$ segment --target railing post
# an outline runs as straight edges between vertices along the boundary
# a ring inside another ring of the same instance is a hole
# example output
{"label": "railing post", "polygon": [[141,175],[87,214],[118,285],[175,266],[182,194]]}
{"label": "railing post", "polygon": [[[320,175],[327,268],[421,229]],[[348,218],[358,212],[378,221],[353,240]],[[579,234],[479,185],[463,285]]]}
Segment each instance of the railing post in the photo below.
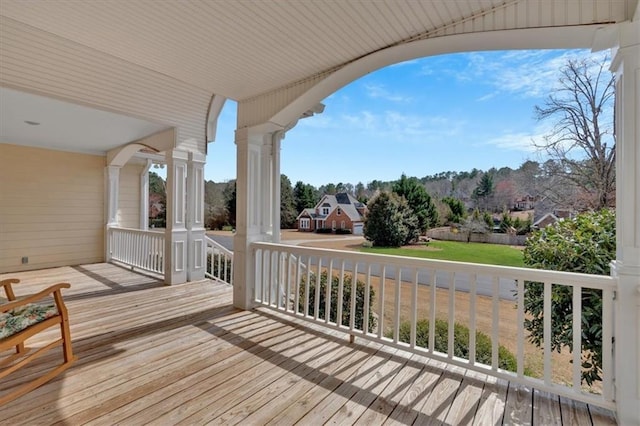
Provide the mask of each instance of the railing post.
{"label": "railing post", "polygon": [[167,182],[166,186],[167,194],[166,219],[164,264],[165,284],[179,284],[187,281],[187,256],[188,234],[186,227],[186,182],[188,153],[177,150],[171,150],[166,153],[167,165]]}
{"label": "railing post", "polygon": [[119,178],[120,166],[107,166],[105,169],[105,210],[106,214],[105,235],[105,261],[109,263],[112,259],[111,253],[112,249],[111,233],[109,232],[110,228],[118,226],[118,210],[119,188]]}
{"label": "railing post", "polygon": [[149,171],[152,165],[152,161],[148,159],[145,166],[141,172],[140,179],[140,221],[139,228],[142,230],[148,230],[149,204]]}
{"label": "railing post", "polygon": [[271,179],[264,179],[266,167],[270,164],[265,157],[271,155],[271,150],[264,147],[271,145],[273,132],[281,129],[276,126],[267,130],[243,128],[236,130],[237,159],[236,202],[236,233],[234,241],[234,306],[243,309],[250,309],[254,305],[255,295],[255,262],[254,254],[250,248],[250,243],[269,240],[270,236],[266,234],[271,214],[270,206],[265,209],[265,196],[268,201],[272,192]]}
{"label": "railing post", "polygon": [[203,154],[191,152],[189,155],[187,180],[188,184],[187,199],[187,219],[188,241],[188,267],[187,280],[192,281],[204,279],[206,267],[206,249],[204,215],[204,165],[207,157]]}
{"label": "railing post", "polygon": [[614,352],[615,396],[618,420],[620,424],[640,424],[640,248],[640,217],[637,212],[640,201],[640,124],[638,118],[640,114],[640,106],[637,101],[640,97],[640,30],[638,12],[634,21],[619,25],[618,44],[614,51],[611,68],[616,78],[616,103],[615,107],[616,141],[616,242],[617,246],[616,259],[612,268],[612,276],[617,277],[617,293],[614,310],[615,314],[614,334],[616,338]]}

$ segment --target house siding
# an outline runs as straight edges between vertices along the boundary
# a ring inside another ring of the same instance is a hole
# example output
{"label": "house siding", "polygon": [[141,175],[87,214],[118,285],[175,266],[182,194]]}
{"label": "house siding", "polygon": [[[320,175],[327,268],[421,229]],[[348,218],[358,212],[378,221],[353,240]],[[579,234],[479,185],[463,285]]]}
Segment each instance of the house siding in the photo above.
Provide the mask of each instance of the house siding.
{"label": "house siding", "polygon": [[119,226],[127,228],[139,228],[140,224],[140,175],[145,165],[130,163],[121,168],[119,179],[119,189],[118,212],[118,218]]}
{"label": "house siding", "polygon": [[[104,261],[104,169],[106,161],[104,156],[69,153],[0,143],[0,272],[13,272],[59,266],[99,262]],[[21,264],[21,258],[29,257],[28,264]]]}
{"label": "house siding", "polygon": [[[205,131],[207,124],[207,112],[213,93],[134,64],[16,21],[0,16],[0,84],[13,89],[76,103],[86,106],[160,123],[177,129],[177,148],[189,151],[206,153]],[[90,152],[90,141],[86,144]]]}

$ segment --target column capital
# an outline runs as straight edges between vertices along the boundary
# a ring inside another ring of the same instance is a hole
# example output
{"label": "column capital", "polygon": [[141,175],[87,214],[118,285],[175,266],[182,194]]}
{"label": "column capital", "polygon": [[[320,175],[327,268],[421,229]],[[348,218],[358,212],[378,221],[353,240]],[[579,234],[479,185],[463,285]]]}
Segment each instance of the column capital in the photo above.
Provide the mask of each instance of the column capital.
{"label": "column capital", "polygon": [[199,163],[204,164],[206,161],[206,155],[202,153],[196,152],[190,152],[188,157],[188,161],[196,163]]}

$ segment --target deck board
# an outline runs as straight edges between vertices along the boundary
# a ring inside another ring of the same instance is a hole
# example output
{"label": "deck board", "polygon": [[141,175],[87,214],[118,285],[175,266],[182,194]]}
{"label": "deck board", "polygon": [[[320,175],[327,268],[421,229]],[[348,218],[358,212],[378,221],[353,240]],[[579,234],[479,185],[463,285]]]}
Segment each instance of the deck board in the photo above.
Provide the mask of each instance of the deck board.
{"label": "deck board", "polygon": [[[94,425],[183,424],[325,424],[525,424],[529,418],[535,424],[597,424],[615,424],[615,416],[607,411],[527,388],[360,339],[351,344],[347,335],[266,310],[242,311],[232,308],[232,288],[210,280],[167,287],[155,278],[107,263],[0,275],[0,279],[14,276],[24,281],[15,287],[18,297],[30,294],[56,282],[69,282],[73,287],[63,292],[69,309],[74,351],[80,358],[70,369],[47,384],[2,407],[2,421],[11,424],[87,424]],[[0,383],[0,393],[38,374],[58,361],[59,353],[51,353]],[[30,340],[29,346],[40,346],[57,333],[54,329]]]}

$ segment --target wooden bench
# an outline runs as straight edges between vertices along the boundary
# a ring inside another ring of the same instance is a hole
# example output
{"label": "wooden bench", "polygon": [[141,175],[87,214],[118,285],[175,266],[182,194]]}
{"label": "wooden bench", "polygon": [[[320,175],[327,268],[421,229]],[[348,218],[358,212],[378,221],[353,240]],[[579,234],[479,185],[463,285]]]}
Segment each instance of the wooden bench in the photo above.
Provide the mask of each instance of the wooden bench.
{"label": "wooden bench", "polygon": [[[51,349],[62,343],[63,362],[32,380],[19,386],[0,396],[0,406],[5,404],[27,393],[50,380],[68,368],[76,359],[72,351],[70,331],[68,319],[68,313],[62,297],[61,289],[70,287],[69,283],[60,283],[49,287],[36,294],[17,300],[12,285],[21,282],[17,279],[4,279],[0,283],[3,288],[8,302],[0,304],[0,354],[15,349],[15,353],[0,358],[0,380],[19,370],[35,359]],[[61,337],[33,351],[25,347],[25,341],[39,333],[55,325],[59,325]],[[42,301],[52,294],[54,304],[43,304]]]}

